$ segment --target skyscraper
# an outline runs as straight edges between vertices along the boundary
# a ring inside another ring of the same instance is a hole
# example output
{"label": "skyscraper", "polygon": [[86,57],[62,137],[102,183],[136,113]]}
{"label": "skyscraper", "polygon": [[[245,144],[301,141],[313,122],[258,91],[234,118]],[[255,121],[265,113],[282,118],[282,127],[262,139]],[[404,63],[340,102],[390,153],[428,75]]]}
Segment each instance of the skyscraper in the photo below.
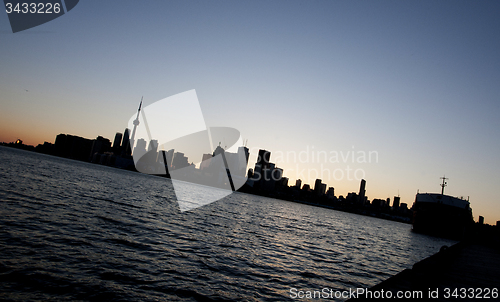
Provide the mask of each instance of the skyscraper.
{"label": "skyscraper", "polygon": [[90,156],[92,156],[96,153],[102,153],[106,152],[111,148],[111,144],[110,140],[101,136],[99,136],[94,140],[93,140],[91,152]]}
{"label": "skyscraper", "polygon": [[148,147],[148,152],[151,151],[155,152],[156,153],[158,149],[158,140],[156,140],[152,139],[149,144]]}
{"label": "skyscraper", "polygon": [[132,150],[130,144],[130,130],[127,128],[126,128],[123,135],[123,138],[121,146],[123,155],[129,156],[133,153],[131,152]]}
{"label": "skyscraper", "polygon": [[200,164],[200,168],[198,169],[202,170],[207,169],[210,165],[211,160],[212,156],[212,154],[203,154],[202,158],[202,162]]}
{"label": "skyscraper", "polygon": [[398,209],[400,204],[400,198],[399,196],[395,196],[394,198],[393,205],[393,209]]}
{"label": "skyscraper", "polygon": [[315,194],[319,196],[321,196],[325,194],[326,188],[326,184],[323,184],[321,179],[316,179],[314,189]]}
{"label": "skyscraper", "polygon": [[362,204],[364,204],[365,200],[365,189],[366,181],[363,179],[361,179],[359,192],[358,196],[359,198],[359,202]]}
{"label": "skyscraper", "polygon": [[118,150],[120,147],[122,139],[122,133],[117,132],[115,135],[115,136],[112,148],[115,150]]}
{"label": "skyscraper", "polygon": [[323,183],[321,183],[320,194],[318,195],[322,196],[326,194],[326,192],[327,184]]}
{"label": "skyscraper", "polygon": [[296,181],[295,188],[296,186],[299,190],[301,187],[302,181],[300,180],[302,179],[297,179]]}
{"label": "skyscraper", "polygon": [[270,157],[271,154],[270,151],[269,151],[261,149],[259,151],[257,163],[258,164],[260,165],[262,170],[267,169],[269,169]]}
{"label": "skyscraper", "polygon": [[142,138],[137,140],[137,143],[134,149],[133,150],[134,160],[141,158],[146,152],[146,148],[147,142],[143,139]]}
{"label": "skyscraper", "polygon": [[188,158],[181,152],[175,152],[173,158],[172,163],[172,167],[174,170],[177,169],[183,168],[189,166]]}
{"label": "skyscraper", "polygon": [[334,193],[334,189],[333,187],[329,187],[327,192],[326,194],[329,199],[334,199],[335,197]]}
{"label": "skyscraper", "polygon": [[244,146],[240,146],[238,149],[238,154],[244,154],[247,165],[248,164],[249,154],[249,150],[248,148]]}
{"label": "skyscraper", "polygon": [[158,152],[157,158],[157,162],[162,164],[169,169],[171,168],[174,152],[174,149],[171,149],[167,151],[163,150],[160,150],[160,152]]}

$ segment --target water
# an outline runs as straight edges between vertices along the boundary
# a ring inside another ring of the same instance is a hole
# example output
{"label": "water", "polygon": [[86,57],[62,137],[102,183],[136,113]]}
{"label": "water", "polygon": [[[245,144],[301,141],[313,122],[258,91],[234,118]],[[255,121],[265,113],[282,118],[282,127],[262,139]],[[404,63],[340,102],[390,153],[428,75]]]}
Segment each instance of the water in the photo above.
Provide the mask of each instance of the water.
{"label": "water", "polygon": [[168,179],[2,147],[0,148],[0,299],[16,301],[76,300],[139,301],[277,301],[290,300],[290,289],[317,290],[324,288],[343,290],[372,286],[438,251],[442,245],[450,245],[455,242],[412,233],[410,225],[284,201],[237,193],[209,205],[184,213],[179,212],[172,186]]}

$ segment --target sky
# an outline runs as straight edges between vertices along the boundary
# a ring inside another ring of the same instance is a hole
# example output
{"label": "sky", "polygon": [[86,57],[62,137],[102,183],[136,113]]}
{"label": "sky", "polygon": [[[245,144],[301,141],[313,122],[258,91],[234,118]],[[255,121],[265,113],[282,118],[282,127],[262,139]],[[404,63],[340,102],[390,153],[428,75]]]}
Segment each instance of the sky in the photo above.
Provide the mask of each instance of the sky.
{"label": "sky", "polygon": [[54,141],[57,134],[64,133],[94,138],[100,135],[113,140],[115,132],[123,132],[143,96],[145,106],[170,96],[195,88],[207,126],[224,126],[238,129],[251,152],[249,167],[253,167],[259,149],[270,150],[272,159],[294,185],[296,178],[312,185],[317,177],[334,189],[336,196],[358,191],[360,177],[365,179],[368,199],[401,196],[401,201],[411,206],[417,192],[440,192],[440,176],[449,178],[445,193],[470,199],[475,221],[481,214],[490,225],[500,220],[500,208],[496,187],[499,182],[500,84],[500,3],[495,1],[153,1],[82,1],[70,12],[48,23],[13,34],[6,13],[0,13],[0,141],[10,142],[20,138],[28,145]]}

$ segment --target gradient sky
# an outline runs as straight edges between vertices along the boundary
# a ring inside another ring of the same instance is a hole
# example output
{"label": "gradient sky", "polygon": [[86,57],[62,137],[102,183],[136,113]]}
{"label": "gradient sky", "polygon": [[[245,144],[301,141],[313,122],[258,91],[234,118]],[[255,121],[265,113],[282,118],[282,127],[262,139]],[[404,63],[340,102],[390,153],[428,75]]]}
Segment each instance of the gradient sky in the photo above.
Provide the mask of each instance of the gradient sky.
{"label": "gradient sky", "polygon": [[[500,1],[122,1],[102,1],[82,1],[68,14],[35,28],[12,34],[6,13],[0,13],[0,141],[9,142],[21,137],[27,145],[53,141],[58,133],[66,133],[92,138],[102,135],[112,140],[116,132],[123,132],[143,95],[145,105],[187,90],[196,89],[207,125],[238,128],[252,152],[249,167],[253,166],[259,147],[272,151],[271,160],[284,169],[292,184],[297,177],[312,185],[317,173],[361,169],[367,182],[368,199],[392,197],[399,194],[410,207],[417,192],[438,192],[441,175],[449,177],[446,193],[455,196],[469,196],[475,219],[481,214],[490,225],[500,219],[499,199],[496,189],[499,182],[500,73]],[[322,181],[335,188],[336,196],[359,190],[359,180],[337,174],[336,179],[324,177]],[[340,163],[329,160],[312,161],[312,151],[338,152]],[[275,156],[280,153],[305,153],[307,149],[310,157],[305,163]],[[378,161],[357,163],[358,154],[377,151]],[[340,154],[356,151],[355,160],[343,160]],[[304,169],[306,177],[296,173]]]}

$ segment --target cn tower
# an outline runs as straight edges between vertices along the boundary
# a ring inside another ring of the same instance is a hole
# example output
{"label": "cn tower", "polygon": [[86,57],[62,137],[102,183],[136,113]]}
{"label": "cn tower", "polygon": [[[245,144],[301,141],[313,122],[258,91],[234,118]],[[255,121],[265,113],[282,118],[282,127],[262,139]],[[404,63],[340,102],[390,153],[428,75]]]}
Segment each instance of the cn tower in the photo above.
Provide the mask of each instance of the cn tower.
{"label": "cn tower", "polygon": [[134,126],[131,137],[130,142],[130,146],[132,152],[133,150],[134,142],[136,130],[137,127],[140,123],[139,119],[139,115],[141,110],[142,105],[143,97],[141,97],[141,101],[139,106],[136,118],[133,122]]}

